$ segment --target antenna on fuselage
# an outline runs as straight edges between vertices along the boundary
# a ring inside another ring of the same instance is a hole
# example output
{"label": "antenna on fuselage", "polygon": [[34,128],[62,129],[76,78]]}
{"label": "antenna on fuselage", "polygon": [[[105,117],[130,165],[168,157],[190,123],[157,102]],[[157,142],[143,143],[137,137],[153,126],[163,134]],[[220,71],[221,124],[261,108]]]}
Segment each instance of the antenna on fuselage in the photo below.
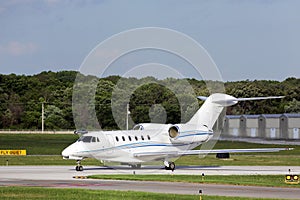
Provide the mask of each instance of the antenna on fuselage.
{"label": "antenna on fuselage", "polygon": [[89,133],[88,132],[87,130],[75,130],[74,133],[75,134],[79,136],[80,137],[85,134]]}

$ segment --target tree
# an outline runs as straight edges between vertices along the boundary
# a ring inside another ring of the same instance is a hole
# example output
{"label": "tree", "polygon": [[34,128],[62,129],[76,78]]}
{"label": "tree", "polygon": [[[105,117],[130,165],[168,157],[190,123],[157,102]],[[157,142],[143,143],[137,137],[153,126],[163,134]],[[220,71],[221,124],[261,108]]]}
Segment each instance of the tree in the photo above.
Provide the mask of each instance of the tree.
{"label": "tree", "polygon": [[[0,128],[29,129],[41,128],[41,97],[46,104],[46,110],[45,129],[73,129],[76,121],[77,128],[90,128],[97,129],[99,122],[102,129],[124,129],[126,125],[126,107],[129,102],[131,112],[129,123],[131,127],[135,123],[156,121],[154,122],[178,123],[188,121],[203,102],[196,99],[197,96],[208,96],[210,87],[217,91],[221,90],[222,83],[215,81],[207,81],[192,79],[181,79],[169,78],[160,81],[153,77],[139,78],[126,78],[118,76],[111,76],[104,78],[81,74],[75,71],[68,71],[54,72],[48,71],[30,76],[12,74],[6,75],[0,75]],[[292,77],[281,82],[277,81],[262,80],[229,82],[224,83],[227,94],[237,97],[270,96],[285,96],[284,99],[242,102],[227,109],[227,114],[270,114],[287,112],[294,113],[299,113],[300,89],[300,79]],[[78,83],[74,84],[75,79]]]}
{"label": "tree", "polygon": [[285,106],[284,105],[284,109],[286,113],[300,113],[300,101],[297,101],[296,99],[292,99],[294,100],[290,102]]}
{"label": "tree", "polygon": [[45,129],[52,130],[58,130],[62,129],[67,128],[69,127],[69,123],[64,119],[63,112],[57,107],[53,105],[48,105],[45,110]]}

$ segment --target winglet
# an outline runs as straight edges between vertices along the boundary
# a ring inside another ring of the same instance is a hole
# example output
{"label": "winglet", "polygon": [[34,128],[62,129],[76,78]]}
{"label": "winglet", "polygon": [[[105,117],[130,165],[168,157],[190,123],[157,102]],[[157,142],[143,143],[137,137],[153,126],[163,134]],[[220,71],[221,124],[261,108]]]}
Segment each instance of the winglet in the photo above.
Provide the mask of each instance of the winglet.
{"label": "winglet", "polygon": [[197,98],[203,101],[204,101],[209,97],[203,96],[198,96]]}

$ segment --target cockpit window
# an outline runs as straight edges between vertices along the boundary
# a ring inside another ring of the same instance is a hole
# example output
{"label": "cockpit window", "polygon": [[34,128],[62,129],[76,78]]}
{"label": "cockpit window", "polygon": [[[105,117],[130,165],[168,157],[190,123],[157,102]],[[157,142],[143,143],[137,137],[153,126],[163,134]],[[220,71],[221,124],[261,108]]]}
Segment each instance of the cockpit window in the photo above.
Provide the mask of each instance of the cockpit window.
{"label": "cockpit window", "polygon": [[134,130],[144,130],[144,127],[142,125],[138,124],[134,126],[133,129]]}
{"label": "cockpit window", "polygon": [[91,136],[83,136],[79,138],[78,141],[79,143],[81,141],[86,143],[90,143],[92,138],[94,137]]}
{"label": "cockpit window", "polygon": [[92,142],[96,142],[96,138],[94,137],[92,137]]}

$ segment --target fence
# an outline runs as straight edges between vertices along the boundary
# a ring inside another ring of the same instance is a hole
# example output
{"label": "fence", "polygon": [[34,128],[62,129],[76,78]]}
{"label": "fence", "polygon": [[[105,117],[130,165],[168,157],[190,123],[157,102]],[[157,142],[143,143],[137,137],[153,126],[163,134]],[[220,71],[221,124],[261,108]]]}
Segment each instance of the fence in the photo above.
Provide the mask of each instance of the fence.
{"label": "fence", "polygon": [[8,134],[6,133],[13,134],[74,134],[74,130],[60,130],[58,131],[54,130],[50,131],[34,130],[16,130],[2,129],[4,130],[0,130],[0,134]]}

